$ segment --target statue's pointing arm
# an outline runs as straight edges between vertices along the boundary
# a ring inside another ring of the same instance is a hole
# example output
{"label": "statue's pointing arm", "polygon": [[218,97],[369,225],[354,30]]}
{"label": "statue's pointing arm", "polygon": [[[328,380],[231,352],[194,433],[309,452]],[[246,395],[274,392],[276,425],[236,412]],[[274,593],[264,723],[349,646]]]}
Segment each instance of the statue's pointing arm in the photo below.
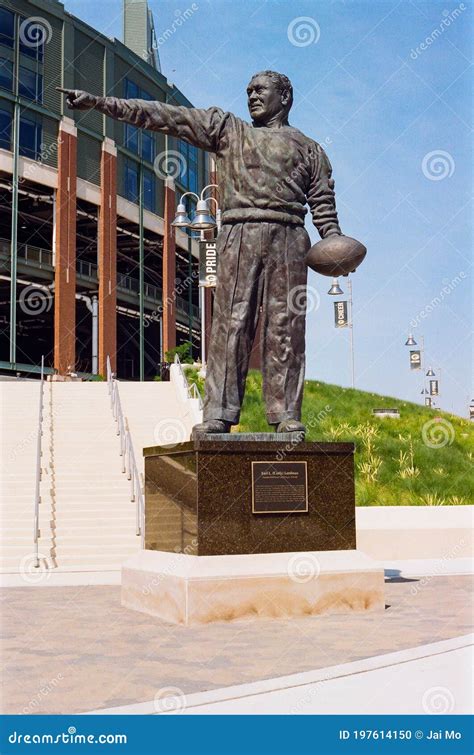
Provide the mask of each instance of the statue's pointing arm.
{"label": "statue's pointing arm", "polygon": [[307,201],[313,218],[313,222],[322,238],[335,234],[341,234],[336,207],[336,203],[331,165],[325,152],[320,146],[315,144],[311,159],[311,175],[310,186],[307,195]]}
{"label": "statue's pointing arm", "polygon": [[100,97],[96,109],[119,120],[127,122],[142,128],[161,132],[184,139],[199,148],[213,152],[217,151],[217,142],[224,115],[223,111],[218,108],[201,109],[170,105],[159,102],[135,99],[130,100],[111,97]]}
{"label": "statue's pointing arm", "polygon": [[221,109],[214,107],[207,109],[201,109],[165,104],[158,101],[153,101],[138,99],[124,99],[112,97],[99,97],[83,91],[59,89],[67,94],[67,105],[73,109],[83,110],[93,108],[113,118],[136,126],[140,128],[162,132],[185,140],[197,147],[212,152],[218,152],[220,134],[226,115]]}

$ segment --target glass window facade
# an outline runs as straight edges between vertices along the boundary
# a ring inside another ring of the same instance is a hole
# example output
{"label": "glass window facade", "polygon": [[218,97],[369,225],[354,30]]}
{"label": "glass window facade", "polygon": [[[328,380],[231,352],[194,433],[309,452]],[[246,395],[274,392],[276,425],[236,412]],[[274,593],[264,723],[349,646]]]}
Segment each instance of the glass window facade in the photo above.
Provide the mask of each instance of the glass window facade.
{"label": "glass window facade", "polygon": [[42,94],[43,86],[42,75],[37,72],[28,69],[24,67],[20,66],[19,69],[18,94],[23,97],[39,103],[42,103]]}
{"label": "glass window facade", "polygon": [[0,148],[7,149],[7,150],[11,149],[12,118],[11,113],[0,108]]}
{"label": "glass window facade", "polygon": [[[125,197],[130,201],[135,202],[139,202],[139,165],[135,162],[131,160],[126,160],[125,165],[125,187]],[[143,167],[143,205],[145,209],[156,212],[156,177],[153,171]]]}
{"label": "glass window facade", "polygon": [[143,130],[141,133],[142,138],[141,151],[142,158],[148,162],[153,163],[155,156],[155,139],[153,135]]}
{"label": "glass window facade", "polygon": [[9,91],[13,91],[13,63],[5,58],[0,57],[0,87]]}
{"label": "glass window facade", "polygon": [[[129,124],[125,124],[124,129],[124,146],[132,152],[140,156],[149,163],[153,163],[155,156],[155,139],[154,135],[141,129]],[[134,98],[152,100],[153,98],[149,93],[142,89],[134,82],[125,78],[124,91],[124,95],[127,99]]]}
{"label": "glass window facade", "polygon": [[143,169],[143,203],[145,208],[155,213],[156,202],[155,185],[155,176],[153,172],[147,169]]}
{"label": "glass window facade", "polygon": [[139,129],[134,126],[129,124],[125,124],[125,142],[124,146],[131,151],[138,154],[139,144]]}
{"label": "glass window facade", "polygon": [[125,185],[125,197],[132,202],[137,202],[139,197],[138,174],[138,165],[130,160],[126,160],[125,165],[124,181]]}
{"label": "glass window facade", "polygon": [[0,45],[4,45],[13,49],[14,43],[14,14],[10,11],[4,8],[0,8]]}
{"label": "glass window facade", "polygon": [[38,159],[40,152],[40,148],[42,137],[42,128],[41,123],[31,117],[22,117],[20,118],[19,141],[19,154],[34,159]]}
{"label": "glass window facade", "polygon": [[187,191],[192,191],[197,193],[198,189],[198,153],[197,148],[181,140],[178,140],[178,145],[180,153],[184,159],[184,168],[179,179],[180,183],[184,186]]}
{"label": "glass window facade", "polygon": [[139,88],[137,84],[126,78],[125,83],[125,96],[127,99],[132,98],[139,98]]}

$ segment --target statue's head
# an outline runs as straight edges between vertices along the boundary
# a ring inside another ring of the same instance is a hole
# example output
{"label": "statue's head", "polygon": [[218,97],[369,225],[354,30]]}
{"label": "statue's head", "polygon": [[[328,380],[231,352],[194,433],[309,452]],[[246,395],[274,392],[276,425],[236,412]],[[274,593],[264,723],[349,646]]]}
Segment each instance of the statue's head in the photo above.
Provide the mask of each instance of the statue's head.
{"label": "statue's head", "polygon": [[248,106],[251,119],[257,125],[264,125],[280,116],[283,123],[287,122],[288,115],[293,102],[293,89],[290,80],[284,75],[270,70],[266,70],[253,76],[247,88]]}

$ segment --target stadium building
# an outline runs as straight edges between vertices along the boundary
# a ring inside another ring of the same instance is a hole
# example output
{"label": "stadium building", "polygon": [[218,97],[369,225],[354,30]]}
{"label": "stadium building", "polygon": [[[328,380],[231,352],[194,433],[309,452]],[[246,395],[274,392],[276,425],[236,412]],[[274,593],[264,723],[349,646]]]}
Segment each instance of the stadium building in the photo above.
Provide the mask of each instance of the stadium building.
{"label": "stadium building", "polygon": [[[198,276],[198,241],[185,231],[170,227],[182,192],[197,192],[213,181],[208,155],[182,141],[120,123],[94,111],[70,112],[56,86],[88,90],[95,94],[148,99],[188,106],[192,103],[160,72],[159,46],[146,0],[124,0],[124,43],[106,37],[66,11],[58,0],[1,0],[0,15],[0,370],[4,373],[35,373],[43,354],[48,372],[105,375],[107,354],[119,378],[152,379],[167,350],[190,340],[195,358],[201,354],[201,312],[204,307],[210,324],[211,304],[210,288],[201,299]],[[194,200],[188,196],[187,209],[192,213]]]}

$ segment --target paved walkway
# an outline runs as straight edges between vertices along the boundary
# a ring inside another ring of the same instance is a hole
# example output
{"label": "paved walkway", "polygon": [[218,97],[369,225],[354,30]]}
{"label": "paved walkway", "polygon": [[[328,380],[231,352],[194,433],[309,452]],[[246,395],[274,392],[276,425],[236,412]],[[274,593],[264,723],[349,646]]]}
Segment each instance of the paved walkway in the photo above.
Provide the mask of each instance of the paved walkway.
{"label": "paved walkway", "polygon": [[91,711],[97,715],[147,715],[185,713],[189,715],[217,714],[274,715],[302,715],[312,714],[363,715],[470,714],[473,709],[474,688],[472,679],[474,634],[437,642],[317,670],[185,695],[173,688],[168,696],[137,704]]}
{"label": "paved walkway", "polygon": [[332,666],[465,635],[471,631],[472,615],[471,578],[467,576],[406,578],[396,576],[387,580],[386,593],[387,608],[384,614],[353,614],[286,620],[252,620],[187,628],[168,625],[153,618],[121,607],[118,587],[108,586],[7,588],[2,591],[3,683],[1,713],[76,713],[143,702],[166,696],[170,688],[177,688],[184,695]]}

